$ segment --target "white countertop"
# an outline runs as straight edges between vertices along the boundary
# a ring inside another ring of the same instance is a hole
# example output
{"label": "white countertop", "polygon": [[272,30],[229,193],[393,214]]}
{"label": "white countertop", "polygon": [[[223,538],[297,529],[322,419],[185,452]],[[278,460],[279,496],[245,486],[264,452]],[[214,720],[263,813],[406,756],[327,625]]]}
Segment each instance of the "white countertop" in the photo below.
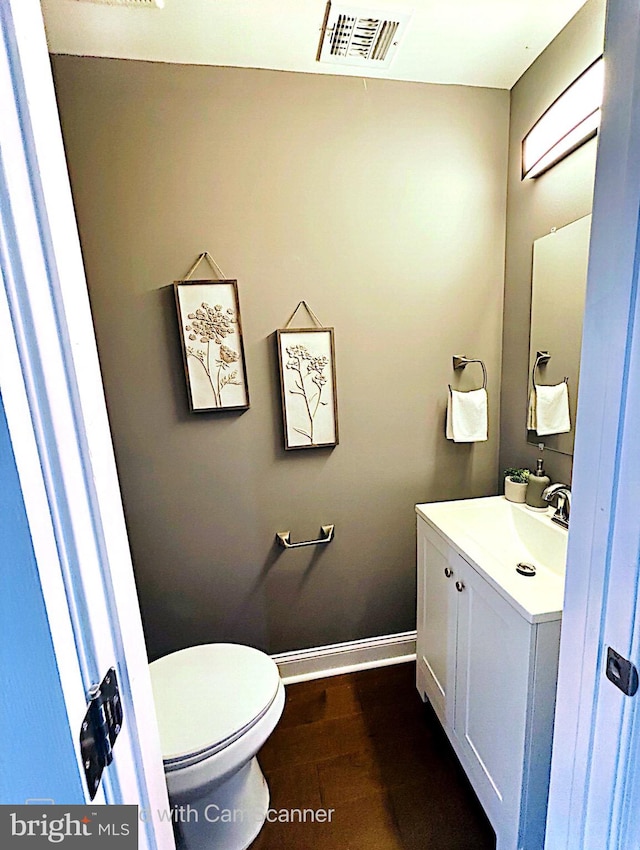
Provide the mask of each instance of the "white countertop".
{"label": "white countertop", "polygon": [[[417,504],[416,513],[436,531],[528,621],[533,623],[561,619],[563,605],[567,536],[567,531],[551,521],[552,507],[544,512],[531,511],[526,506],[507,501],[503,496]],[[523,576],[516,571],[516,565],[521,561],[532,564],[538,569],[534,577]]]}

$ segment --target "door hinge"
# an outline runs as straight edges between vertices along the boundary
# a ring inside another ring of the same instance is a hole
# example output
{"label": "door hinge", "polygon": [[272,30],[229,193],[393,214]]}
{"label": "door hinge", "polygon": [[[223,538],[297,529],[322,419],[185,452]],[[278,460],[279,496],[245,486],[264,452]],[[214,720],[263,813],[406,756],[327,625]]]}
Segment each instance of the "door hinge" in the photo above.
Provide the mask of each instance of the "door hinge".
{"label": "door hinge", "polygon": [[122,727],[123,713],[115,668],[110,668],[100,685],[94,686],[89,693],[90,699],[81,729],[80,738],[81,754],[85,777],[91,800],[93,800],[97,792],[103,771],[113,760],[113,745]]}
{"label": "door hinge", "polygon": [[610,647],[607,650],[606,677],[617,686],[622,692],[628,696],[634,696],[638,689],[639,680],[638,676],[638,672],[634,664],[629,660],[622,656]]}

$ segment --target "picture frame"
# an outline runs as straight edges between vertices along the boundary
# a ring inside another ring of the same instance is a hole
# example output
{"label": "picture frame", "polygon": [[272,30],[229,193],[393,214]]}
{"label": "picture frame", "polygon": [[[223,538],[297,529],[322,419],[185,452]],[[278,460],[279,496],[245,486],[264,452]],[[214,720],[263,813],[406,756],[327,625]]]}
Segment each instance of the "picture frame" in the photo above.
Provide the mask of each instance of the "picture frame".
{"label": "picture frame", "polygon": [[279,366],[285,450],[330,447],[339,444],[334,337],[334,329],[327,327],[311,328],[285,328],[277,331],[277,345]]}
{"label": "picture frame", "polygon": [[242,331],[237,280],[189,280],[174,281],[174,292],[179,324],[185,375],[191,412],[213,412],[247,410],[250,404]]}

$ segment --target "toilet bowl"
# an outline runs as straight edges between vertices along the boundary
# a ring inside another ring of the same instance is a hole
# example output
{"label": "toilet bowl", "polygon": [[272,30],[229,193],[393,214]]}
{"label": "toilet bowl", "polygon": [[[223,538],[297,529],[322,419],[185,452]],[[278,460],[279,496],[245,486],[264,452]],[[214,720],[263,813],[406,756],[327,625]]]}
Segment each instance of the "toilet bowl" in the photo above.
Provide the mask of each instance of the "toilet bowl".
{"label": "toilet bowl", "polygon": [[269,791],[255,755],[277,725],[284,706],[284,689],[276,664],[265,654],[253,648],[235,644],[205,644],[178,651],[150,663],[151,680],[159,729],[162,754],[177,843],[179,850],[245,850],[259,833],[269,809]]}

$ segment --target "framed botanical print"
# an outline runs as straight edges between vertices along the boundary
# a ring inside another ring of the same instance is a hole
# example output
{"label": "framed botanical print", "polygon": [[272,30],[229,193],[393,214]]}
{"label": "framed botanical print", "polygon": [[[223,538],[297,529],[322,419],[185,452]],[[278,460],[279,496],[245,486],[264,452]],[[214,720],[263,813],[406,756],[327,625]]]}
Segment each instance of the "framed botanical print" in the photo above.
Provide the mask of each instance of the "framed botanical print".
{"label": "framed botanical print", "polygon": [[237,280],[185,280],[174,282],[174,290],[180,328],[184,366],[191,412],[200,412],[248,409],[249,400],[237,284]]}
{"label": "framed botanical print", "polygon": [[287,328],[276,331],[280,374],[285,449],[317,448],[337,445],[339,441],[333,328],[318,327],[302,329]]}

